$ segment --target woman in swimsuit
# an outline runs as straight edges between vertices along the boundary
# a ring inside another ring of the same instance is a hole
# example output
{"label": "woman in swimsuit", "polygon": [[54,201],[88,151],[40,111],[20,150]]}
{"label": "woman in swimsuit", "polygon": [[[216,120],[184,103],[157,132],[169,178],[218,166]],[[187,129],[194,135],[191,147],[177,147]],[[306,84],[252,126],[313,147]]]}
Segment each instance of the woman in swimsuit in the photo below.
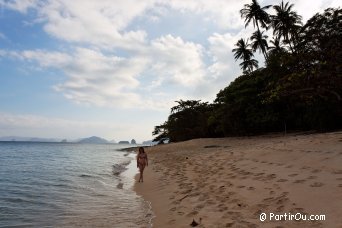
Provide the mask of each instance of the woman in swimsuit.
{"label": "woman in swimsuit", "polygon": [[139,150],[137,157],[137,167],[139,168],[140,174],[139,182],[143,182],[143,173],[145,166],[148,166],[148,162],[147,155],[145,152],[143,147],[140,147]]}

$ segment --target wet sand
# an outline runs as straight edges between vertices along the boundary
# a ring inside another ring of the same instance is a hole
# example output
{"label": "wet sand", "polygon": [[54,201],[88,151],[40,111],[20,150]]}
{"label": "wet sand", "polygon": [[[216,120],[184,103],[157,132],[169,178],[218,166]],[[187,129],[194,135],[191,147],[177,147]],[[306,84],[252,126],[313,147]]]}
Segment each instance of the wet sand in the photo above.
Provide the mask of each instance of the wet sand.
{"label": "wet sand", "polygon": [[[342,227],[342,132],[320,134],[280,136],[266,136],[242,138],[199,139],[178,143],[168,144],[147,148],[150,166],[145,169],[144,183],[136,183],[134,189],[152,204],[152,208],[156,216],[153,221],[154,227],[189,227],[193,219],[200,224],[196,227]],[[299,213],[303,215],[325,215],[325,221],[297,221],[293,218],[279,221],[269,219],[269,212],[278,215],[295,215]],[[261,213],[266,213],[267,217],[266,221],[261,222],[259,218]]]}

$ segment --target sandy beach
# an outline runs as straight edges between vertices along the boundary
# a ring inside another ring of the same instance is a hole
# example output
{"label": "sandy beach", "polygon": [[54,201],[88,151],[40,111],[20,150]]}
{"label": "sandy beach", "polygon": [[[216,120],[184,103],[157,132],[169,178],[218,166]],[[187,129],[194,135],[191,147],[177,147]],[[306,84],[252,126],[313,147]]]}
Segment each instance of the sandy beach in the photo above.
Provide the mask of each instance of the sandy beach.
{"label": "sandy beach", "polygon": [[[178,143],[167,144],[146,148],[149,159],[149,167],[145,168],[144,183],[136,183],[134,187],[138,194],[142,196],[152,204],[152,208],[156,216],[153,220],[153,227],[189,227],[193,219],[200,224],[196,227],[342,227],[342,131],[332,133],[300,135],[207,139],[199,139]],[[307,220],[317,218],[309,215],[325,215],[325,221],[296,221],[297,218],[305,218],[305,214]],[[260,213],[266,213],[266,220],[262,222],[260,218]],[[288,217],[279,218],[286,213]],[[271,215],[275,216],[270,220]]]}

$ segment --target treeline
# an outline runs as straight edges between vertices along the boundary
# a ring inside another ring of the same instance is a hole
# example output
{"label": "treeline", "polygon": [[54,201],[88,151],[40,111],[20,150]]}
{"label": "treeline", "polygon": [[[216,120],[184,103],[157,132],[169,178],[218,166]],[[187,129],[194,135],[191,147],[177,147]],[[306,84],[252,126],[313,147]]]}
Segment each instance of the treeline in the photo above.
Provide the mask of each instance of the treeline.
{"label": "treeline", "polygon": [[[166,137],[173,142],[181,141],[196,138],[252,135],[270,132],[310,130],[327,131],[342,128],[342,84],[341,67],[342,53],[341,49],[342,31],[342,13],[340,8],[328,8],[321,14],[317,14],[303,25],[300,16],[293,9],[293,5],[282,2],[278,5],[261,7],[256,0],[253,0],[251,4],[246,4],[240,12],[245,21],[246,26],[252,23],[257,30],[251,35],[250,39],[241,39],[236,43],[236,47],[233,51],[236,60],[241,60],[242,75],[237,78],[228,86],[219,92],[213,103],[202,102],[199,100],[177,101],[177,105],[171,108],[171,113],[165,123],[155,127],[153,133],[156,142]],[[254,58],[254,54],[259,49],[265,59],[265,67],[258,69],[258,62]],[[264,32],[273,29],[273,38],[270,42]],[[266,10],[274,7],[275,15],[269,15]]]}

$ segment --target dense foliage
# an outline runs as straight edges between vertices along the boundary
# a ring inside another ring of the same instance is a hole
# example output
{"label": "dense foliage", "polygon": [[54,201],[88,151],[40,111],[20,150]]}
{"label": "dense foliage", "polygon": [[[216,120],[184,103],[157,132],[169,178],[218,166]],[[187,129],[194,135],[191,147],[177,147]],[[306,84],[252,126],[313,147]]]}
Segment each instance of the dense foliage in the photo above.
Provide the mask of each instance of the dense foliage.
{"label": "dense foliage", "polygon": [[[217,137],[239,135],[248,135],[279,131],[310,130],[324,131],[342,128],[342,82],[341,67],[342,51],[341,47],[342,33],[342,13],[340,8],[332,9],[326,9],[324,13],[313,16],[304,26],[301,22],[301,18],[293,9],[293,5],[282,2],[274,7],[276,15],[268,15],[266,11],[270,6],[262,7],[254,0],[250,5],[246,4],[240,12],[247,25],[251,20],[258,29],[252,35],[251,39],[254,43],[248,44],[248,39],[240,39],[233,50],[236,60],[242,59],[241,67],[244,73],[218,93],[214,102],[210,104],[199,101],[177,101],[178,105],[172,108],[170,115],[165,123],[156,127],[153,133],[156,137],[155,141],[167,138],[174,142],[203,137]],[[257,61],[253,58],[253,54],[258,48],[265,58],[265,67],[254,70],[257,66]],[[267,38],[259,28],[273,29],[274,38],[268,43]]]}

